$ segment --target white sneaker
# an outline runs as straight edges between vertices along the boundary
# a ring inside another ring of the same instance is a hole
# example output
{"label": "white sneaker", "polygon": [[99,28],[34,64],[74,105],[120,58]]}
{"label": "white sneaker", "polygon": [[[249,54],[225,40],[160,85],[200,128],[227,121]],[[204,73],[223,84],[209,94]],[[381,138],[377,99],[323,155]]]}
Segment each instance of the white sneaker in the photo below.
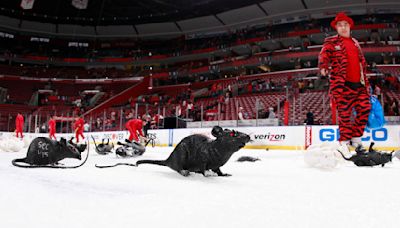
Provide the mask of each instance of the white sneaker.
{"label": "white sneaker", "polygon": [[350,153],[350,148],[349,150],[350,142],[351,141],[340,141],[339,143],[339,147],[336,149],[339,151],[345,156],[349,155]]}
{"label": "white sneaker", "polygon": [[361,137],[353,137],[350,142],[350,145],[354,148],[357,153],[367,153],[367,151],[364,147],[361,140]]}
{"label": "white sneaker", "polygon": [[363,147],[361,139],[361,137],[353,137],[350,141],[350,145],[355,148],[359,147]]}

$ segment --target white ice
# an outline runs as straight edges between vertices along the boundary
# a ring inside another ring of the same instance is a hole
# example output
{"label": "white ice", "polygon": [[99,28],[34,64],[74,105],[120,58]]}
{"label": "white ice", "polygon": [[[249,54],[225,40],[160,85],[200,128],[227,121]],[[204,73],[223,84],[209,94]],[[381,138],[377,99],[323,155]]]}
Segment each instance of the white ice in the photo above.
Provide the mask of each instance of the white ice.
{"label": "white ice", "polygon": [[[189,227],[316,227],[332,228],[353,227],[399,227],[400,207],[400,197],[396,197],[400,189],[397,179],[400,175],[400,162],[396,159],[385,167],[362,168],[343,162],[332,170],[322,170],[308,167],[304,161],[302,151],[242,150],[234,155],[221,171],[232,174],[232,177],[204,177],[199,174],[193,174],[188,177],[184,177],[168,168],[154,165],[142,165],[138,167],[119,166],[114,168],[102,169],[95,168],[94,164],[113,164],[117,162],[134,162],[137,158],[119,159],[112,155],[97,155],[92,148],[88,162],[82,168],[65,170],[55,169],[30,169],[18,168],[11,165],[11,159],[25,157],[26,149],[15,153],[0,153],[0,228],[35,227],[69,228],[88,227],[131,227]],[[173,148],[148,148],[142,159],[165,159]],[[238,163],[234,160],[243,155],[258,157],[262,161]],[[78,164],[79,160],[64,160],[64,164]]]}

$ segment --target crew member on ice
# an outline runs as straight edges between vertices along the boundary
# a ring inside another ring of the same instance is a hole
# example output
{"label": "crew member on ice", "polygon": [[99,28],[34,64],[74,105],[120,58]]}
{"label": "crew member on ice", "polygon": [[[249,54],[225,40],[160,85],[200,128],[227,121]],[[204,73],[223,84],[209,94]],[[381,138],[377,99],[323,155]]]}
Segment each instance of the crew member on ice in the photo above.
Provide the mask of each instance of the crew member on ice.
{"label": "crew member on ice", "polygon": [[23,132],[24,122],[24,118],[20,112],[17,113],[19,114],[17,114],[15,122],[16,128],[15,133],[16,131],[16,138],[17,136],[17,139],[19,134],[22,139],[23,137]]}
{"label": "crew member on ice", "polygon": [[84,123],[83,115],[79,115],[81,116],[77,117],[75,123],[74,122],[75,134],[76,142],[79,143],[79,138],[82,137],[83,141],[85,138],[83,134],[84,128],[85,121]]}
{"label": "crew member on ice", "polygon": [[57,140],[55,135],[56,131],[56,123],[55,116],[51,116],[53,117],[50,117],[50,119],[48,123],[49,133],[49,138],[52,139]]}
{"label": "crew member on ice", "polygon": [[137,142],[139,142],[139,140],[137,132],[139,132],[140,136],[145,137],[144,133],[143,132],[143,127],[146,123],[146,121],[139,119],[131,119],[125,124],[126,128],[129,132],[129,141],[132,141],[133,139]]}

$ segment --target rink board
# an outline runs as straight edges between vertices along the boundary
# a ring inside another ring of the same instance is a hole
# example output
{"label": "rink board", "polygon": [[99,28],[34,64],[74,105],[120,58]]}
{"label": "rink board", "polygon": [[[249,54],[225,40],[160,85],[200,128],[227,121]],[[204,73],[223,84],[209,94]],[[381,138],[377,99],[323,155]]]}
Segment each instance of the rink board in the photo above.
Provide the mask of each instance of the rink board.
{"label": "rink board", "polygon": [[[248,143],[246,148],[255,149],[276,149],[293,150],[304,149],[307,145],[314,144],[319,144],[325,142],[337,142],[339,135],[338,126],[326,126],[275,126],[253,127],[238,127],[233,129],[249,134],[253,142]],[[369,145],[373,140],[378,148],[387,150],[400,149],[400,125],[390,125],[379,129],[371,130],[366,129],[362,139],[365,145]],[[175,146],[185,137],[194,134],[201,134],[213,138],[211,134],[211,128],[187,128],[183,129],[171,129],[149,130],[149,132],[156,135],[155,145],[159,146]],[[102,139],[108,139],[112,142],[122,141],[129,136],[128,131],[113,131],[109,132],[85,132],[84,135],[89,142],[93,144],[92,135],[98,144]],[[40,136],[47,137],[49,134],[35,133],[25,133],[25,137],[29,140]],[[8,137],[14,135],[14,133],[8,132],[0,132],[0,138]],[[57,138],[64,137],[68,139],[74,134],[64,134],[56,134]]]}

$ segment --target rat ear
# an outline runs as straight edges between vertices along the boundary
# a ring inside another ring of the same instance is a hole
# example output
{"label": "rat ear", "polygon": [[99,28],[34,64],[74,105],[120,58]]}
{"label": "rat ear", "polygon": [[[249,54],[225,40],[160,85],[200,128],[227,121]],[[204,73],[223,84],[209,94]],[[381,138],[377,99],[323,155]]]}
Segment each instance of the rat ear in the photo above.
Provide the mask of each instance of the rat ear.
{"label": "rat ear", "polygon": [[222,135],[223,131],[223,129],[219,126],[214,126],[211,132],[214,137],[218,137],[218,136]]}

